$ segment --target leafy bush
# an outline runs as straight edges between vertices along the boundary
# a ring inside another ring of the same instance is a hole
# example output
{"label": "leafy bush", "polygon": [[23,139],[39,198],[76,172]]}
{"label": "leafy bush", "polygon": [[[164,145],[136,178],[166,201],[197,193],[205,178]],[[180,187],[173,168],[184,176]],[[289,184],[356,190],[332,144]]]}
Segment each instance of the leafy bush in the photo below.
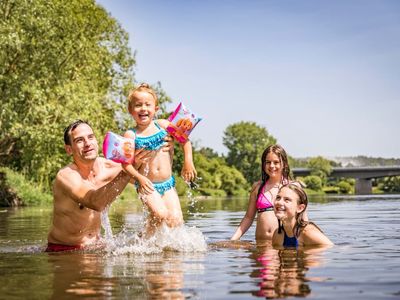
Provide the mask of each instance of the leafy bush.
{"label": "leafy bush", "polygon": [[[52,195],[46,193],[40,188],[36,186],[33,182],[29,180],[24,176],[8,168],[2,167],[0,169],[0,173],[3,173],[1,185],[1,193],[8,193],[22,201],[22,205],[35,206],[52,203]],[[4,203],[0,203],[7,206],[10,204]]]}
{"label": "leafy bush", "polygon": [[328,178],[332,170],[332,165],[331,167],[330,161],[320,156],[318,156],[310,159],[307,164],[308,168],[310,168],[312,177],[313,176],[318,176],[321,180],[321,188],[323,187],[322,186],[326,185]]}
{"label": "leafy bush", "polygon": [[347,194],[348,194],[352,193],[353,189],[353,187],[349,182],[345,181],[341,180],[343,181],[340,181],[337,185],[339,189],[340,193]]}
{"label": "leafy bush", "polygon": [[[223,190],[225,195],[230,196],[241,196],[247,194],[248,184],[242,173],[234,167],[228,166],[224,158],[213,152],[208,148],[201,148],[193,152],[193,158],[198,177],[197,183],[199,187],[194,193],[203,195],[216,194],[221,197],[221,192],[210,193],[210,190]],[[178,195],[185,195],[188,187],[179,176],[183,160],[183,154],[180,147],[175,147],[175,153],[173,169],[177,179],[177,187]]]}
{"label": "leafy bush", "polygon": [[399,193],[400,191],[400,176],[395,176],[393,177],[386,177],[378,180],[378,188],[382,191],[389,193]]}
{"label": "leafy bush", "polygon": [[188,189],[188,187],[187,185],[181,176],[175,176],[176,185],[175,187],[177,192],[179,196],[185,196]]}
{"label": "leafy bush", "polygon": [[322,181],[320,177],[315,175],[312,175],[304,177],[304,183],[306,184],[307,188],[315,191],[319,191],[322,190]]}

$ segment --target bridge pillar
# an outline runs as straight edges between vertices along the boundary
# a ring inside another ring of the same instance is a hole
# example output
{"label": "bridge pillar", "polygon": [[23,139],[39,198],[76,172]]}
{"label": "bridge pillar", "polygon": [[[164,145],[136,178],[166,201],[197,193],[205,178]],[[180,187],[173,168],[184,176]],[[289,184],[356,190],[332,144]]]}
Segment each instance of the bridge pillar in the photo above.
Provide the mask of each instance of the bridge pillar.
{"label": "bridge pillar", "polygon": [[368,194],[372,194],[372,181],[371,179],[357,178],[355,184],[355,194],[364,195]]}

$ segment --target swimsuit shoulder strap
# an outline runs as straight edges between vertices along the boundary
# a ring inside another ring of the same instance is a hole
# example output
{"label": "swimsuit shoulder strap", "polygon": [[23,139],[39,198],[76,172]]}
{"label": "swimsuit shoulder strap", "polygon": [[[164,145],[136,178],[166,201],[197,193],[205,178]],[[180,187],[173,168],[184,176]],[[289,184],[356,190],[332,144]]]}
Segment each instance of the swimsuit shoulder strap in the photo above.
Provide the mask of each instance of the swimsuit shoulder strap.
{"label": "swimsuit shoulder strap", "polygon": [[154,123],[156,127],[160,130],[162,130],[161,126],[160,126],[156,120],[154,120]]}
{"label": "swimsuit shoulder strap", "polygon": [[265,188],[267,184],[267,180],[264,184],[261,182],[260,183],[259,192],[260,190],[259,195],[259,196],[263,195],[265,192]]}
{"label": "swimsuit shoulder strap", "polygon": [[[157,129],[161,131],[162,129],[160,125],[159,125],[157,121],[154,121],[154,123],[157,128]],[[131,128],[127,129],[129,130],[136,134],[136,128]]]}
{"label": "swimsuit shoulder strap", "polygon": [[285,247],[298,247],[298,241],[296,235],[292,236],[294,237],[289,237],[286,233],[284,229],[285,228],[281,228],[283,229],[284,236],[283,245]]}

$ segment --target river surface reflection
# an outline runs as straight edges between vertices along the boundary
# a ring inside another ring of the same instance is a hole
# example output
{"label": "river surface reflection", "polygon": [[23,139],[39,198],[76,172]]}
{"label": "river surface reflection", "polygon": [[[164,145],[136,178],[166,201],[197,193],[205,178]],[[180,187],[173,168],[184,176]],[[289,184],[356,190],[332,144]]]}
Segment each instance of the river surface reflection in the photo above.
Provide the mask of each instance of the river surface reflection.
{"label": "river surface reflection", "polygon": [[248,199],[213,199],[197,201],[182,201],[187,226],[183,231],[163,233],[152,242],[137,240],[137,233],[141,230],[143,221],[141,204],[136,200],[126,200],[114,203],[110,210],[110,219],[114,234],[114,246],[100,251],[46,254],[42,252],[45,246],[47,233],[51,220],[51,207],[41,208],[0,209],[0,299],[65,299],[78,298],[101,299],[235,299],[303,297],[313,299],[396,299],[400,297],[400,196],[379,196],[351,197],[312,198],[309,215],[335,243],[334,247],[326,249],[277,250],[267,245],[258,245],[253,241],[254,227],[238,242],[227,241],[242,218]]}

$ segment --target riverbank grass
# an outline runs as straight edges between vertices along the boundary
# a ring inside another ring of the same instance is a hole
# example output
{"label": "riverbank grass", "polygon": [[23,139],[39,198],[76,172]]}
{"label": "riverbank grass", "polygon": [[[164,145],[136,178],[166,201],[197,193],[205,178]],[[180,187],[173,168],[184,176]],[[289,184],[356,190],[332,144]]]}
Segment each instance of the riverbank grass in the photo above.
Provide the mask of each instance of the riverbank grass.
{"label": "riverbank grass", "polygon": [[0,167],[1,180],[0,187],[0,192],[1,196],[0,202],[0,206],[16,206],[20,205],[27,206],[37,206],[44,205],[52,203],[52,195],[43,191],[39,186],[33,182],[29,180],[23,175],[8,168],[4,167]]}

